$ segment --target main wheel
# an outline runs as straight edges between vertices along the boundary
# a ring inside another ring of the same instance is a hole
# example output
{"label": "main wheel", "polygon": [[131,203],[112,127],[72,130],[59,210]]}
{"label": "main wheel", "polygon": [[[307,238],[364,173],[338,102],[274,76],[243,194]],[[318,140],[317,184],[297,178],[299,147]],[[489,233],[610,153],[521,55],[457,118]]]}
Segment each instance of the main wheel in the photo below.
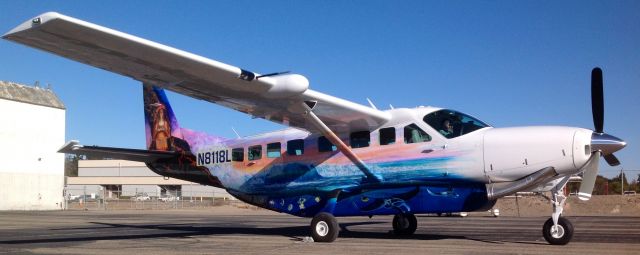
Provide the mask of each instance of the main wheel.
{"label": "main wheel", "polygon": [[339,226],[335,217],[329,213],[323,212],[313,217],[310,227],[313,239],[316,242],[333,242],[337,238],[339,231]]}
{"label": "main wheel", "polygon": [[554,225],[552,217],[548,219],[543,226],[543,235],[545,239],[549,244],[556,245],[564,245],[570,242],[572,238],[574,230],[572,223],[567,219],[559,216],[558,223],[558,228],[553,228]]}
{"label": "main wheel", "polygon": [[394,216],[392,224],[394,230],[394,234],[399,235],[411,235],[416,232],[417,226],[417,220],[414,214],[398,214]]}

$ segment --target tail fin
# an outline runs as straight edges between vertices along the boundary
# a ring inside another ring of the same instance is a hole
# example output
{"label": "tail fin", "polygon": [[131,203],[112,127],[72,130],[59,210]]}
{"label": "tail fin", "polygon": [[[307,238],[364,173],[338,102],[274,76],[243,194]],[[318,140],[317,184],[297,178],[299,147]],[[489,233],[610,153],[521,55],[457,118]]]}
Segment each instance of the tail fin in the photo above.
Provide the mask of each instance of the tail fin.
{"label": "tail fin", "polygon": [[163,89],[149,84],[143,84],[143,93],[145,120],[146,146],[148,150],[167,151],[189,151],[189,147],[184,138],[180,127]]}
{"label": "tail fin", "polygon": [[[171,177],[198,183],[206,185],[210,185],[223,188],[224,187],[218,178],[212,175],[210,171],[206,167],[197,165],[195,156],[191,149],[198,149],[205,145],[220,143],[222,139],[218,137],[212,136],[180,127],[163,89],[149,84],[143,84],[143,94],[145,118],[145,128],[147,149],[152,152],[147,152],[143,155],[148,157],[147,166],[159,175]],[[123,152],[117,151],[115,152],[122,154],[129,152],[129,154],[136,153],[137,157],[141,152],[133,150]],[[86,148],[95,150],[97,148]],[[172,153],[163,152],[167,151]]]}

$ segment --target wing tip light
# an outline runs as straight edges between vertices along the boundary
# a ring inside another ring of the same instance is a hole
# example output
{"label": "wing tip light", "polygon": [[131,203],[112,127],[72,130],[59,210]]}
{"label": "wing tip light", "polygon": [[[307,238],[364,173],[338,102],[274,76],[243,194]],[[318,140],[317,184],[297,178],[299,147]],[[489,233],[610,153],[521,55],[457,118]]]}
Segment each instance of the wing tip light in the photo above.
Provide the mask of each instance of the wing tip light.
{"label": "wing tip light", "polygon": [[51,11],[52,12],[46,12],[36,16],[24,22],[2,35],[2,38],[7,39],[11,38],[11,35],[30,29],[45,23],[51,20],[57,19],[65,16],[59,13]]}

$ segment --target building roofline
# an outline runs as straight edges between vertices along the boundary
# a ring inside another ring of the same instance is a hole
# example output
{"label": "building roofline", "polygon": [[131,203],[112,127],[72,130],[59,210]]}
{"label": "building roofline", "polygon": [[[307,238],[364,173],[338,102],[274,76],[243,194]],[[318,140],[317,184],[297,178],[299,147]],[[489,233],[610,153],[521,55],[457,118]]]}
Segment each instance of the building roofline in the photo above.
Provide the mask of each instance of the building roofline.
{"label": "building roofline", "polygon": [[30,86],[8,81],[0,81],[0,99],[4,99],[6,100],[53,108],[65,110],[66,108],[62,101],[58,97],[50,88],[43,88],[36,86]]}

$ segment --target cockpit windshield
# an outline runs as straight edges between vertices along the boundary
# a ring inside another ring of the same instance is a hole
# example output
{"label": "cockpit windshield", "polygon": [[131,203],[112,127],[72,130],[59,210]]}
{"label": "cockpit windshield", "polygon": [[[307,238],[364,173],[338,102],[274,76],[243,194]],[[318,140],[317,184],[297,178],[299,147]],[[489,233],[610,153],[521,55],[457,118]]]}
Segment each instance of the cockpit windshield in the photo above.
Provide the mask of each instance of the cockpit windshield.
{"label": "cockpit windshield", "polygon": [[422,120],[425,122],[444,136],[449,139],[464,135],[485,127],[490,126],[483,122],[470,116],[453,110],[445,109],[433,112],[426,115]]}

